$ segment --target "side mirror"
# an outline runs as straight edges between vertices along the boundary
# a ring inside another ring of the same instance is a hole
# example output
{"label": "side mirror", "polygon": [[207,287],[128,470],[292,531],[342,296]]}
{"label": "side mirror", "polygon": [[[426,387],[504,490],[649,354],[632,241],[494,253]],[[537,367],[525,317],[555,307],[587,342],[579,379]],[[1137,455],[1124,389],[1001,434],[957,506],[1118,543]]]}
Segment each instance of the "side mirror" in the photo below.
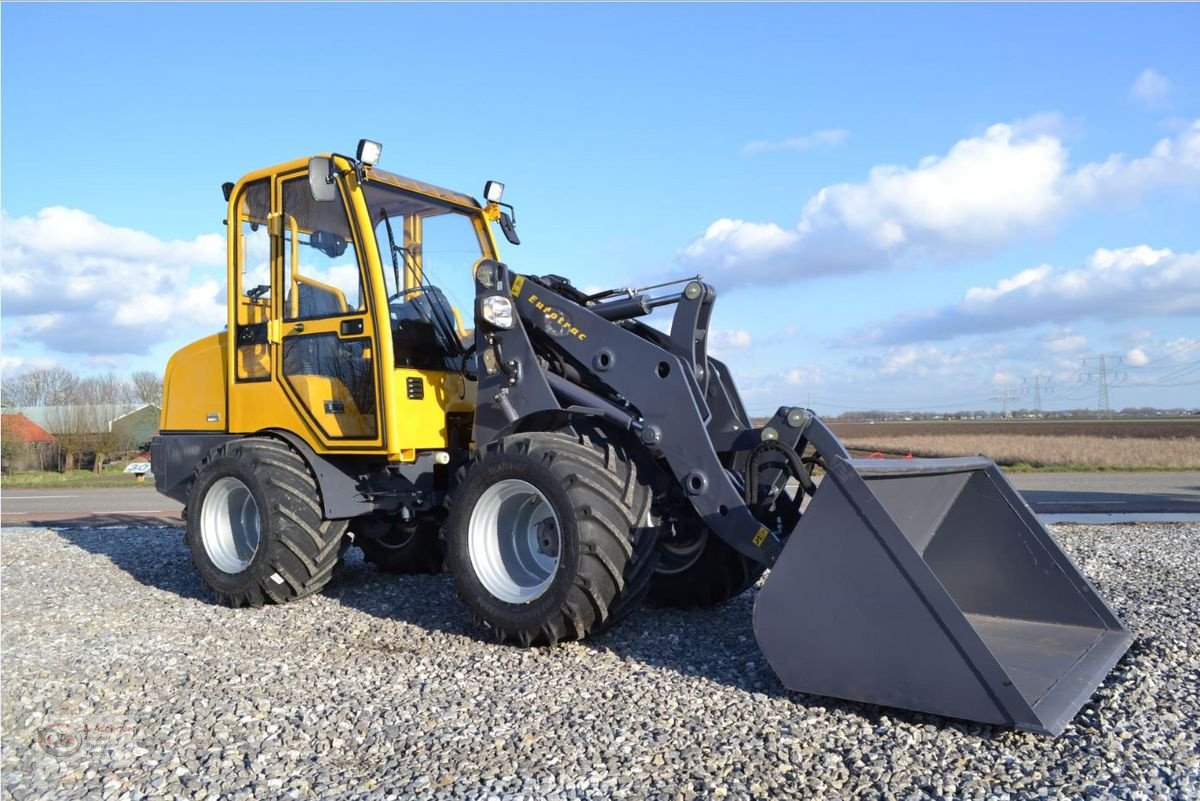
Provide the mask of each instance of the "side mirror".
{"label": "side mirror", "polygon": [[311,194],[315,202],[327,202],[336,200],[338,196],[338,190],[332,160],[326,157],[314,157],[309,160],[309,182]]}
{"label": "side mirror", "polygon": [[501,212],[499,222],[502,231],[509,242],[514,245],[520,245],[520,240],[517,234],[514,221],[507,212]]}

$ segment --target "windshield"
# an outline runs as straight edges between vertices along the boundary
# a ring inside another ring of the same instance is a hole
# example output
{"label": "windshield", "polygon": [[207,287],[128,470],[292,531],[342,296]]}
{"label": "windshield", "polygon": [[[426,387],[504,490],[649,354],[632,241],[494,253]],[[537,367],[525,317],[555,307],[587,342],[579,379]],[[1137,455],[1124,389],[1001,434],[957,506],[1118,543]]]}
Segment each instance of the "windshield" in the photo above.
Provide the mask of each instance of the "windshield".
{"label": "windshield", "polygon": [[478,216],[449,204],[373,182],[363,187],[387,288],[397,366],[431,369],[459,369],[473,323],[474,290],[472,268],[480,258],[491,253]]}

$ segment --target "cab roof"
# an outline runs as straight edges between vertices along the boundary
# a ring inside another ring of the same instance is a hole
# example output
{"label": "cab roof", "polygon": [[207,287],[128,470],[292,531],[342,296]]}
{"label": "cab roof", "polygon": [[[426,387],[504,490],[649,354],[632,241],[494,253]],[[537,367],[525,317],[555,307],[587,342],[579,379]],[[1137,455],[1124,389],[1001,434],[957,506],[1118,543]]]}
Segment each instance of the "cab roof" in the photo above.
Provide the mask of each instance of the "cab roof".
{"label": "cab roof", "polygon": [[452,203],[477,208],[481,207],[479,202],[471,196],[414,179],[398,175],[376,168],[369,168],[365,171],[369,181],[388,185],[397,188],[422,193]]}

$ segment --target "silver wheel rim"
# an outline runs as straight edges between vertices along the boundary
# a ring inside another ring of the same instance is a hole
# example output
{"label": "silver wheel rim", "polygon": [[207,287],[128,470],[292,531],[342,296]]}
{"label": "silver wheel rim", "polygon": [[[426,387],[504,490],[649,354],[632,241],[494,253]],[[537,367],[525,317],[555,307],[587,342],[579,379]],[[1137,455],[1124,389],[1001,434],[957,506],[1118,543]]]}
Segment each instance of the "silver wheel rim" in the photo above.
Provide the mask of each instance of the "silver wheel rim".
{"label": "silver wheel rim", "polygon": [[663,540],[659,542],[660,556],[655,572],[662,575],[671,575],[682,573],[696,563],[704,549],[708,538],[708,529],[702,529],[698,535],[689,540],[679,541]]}
{"label": "silver wheel rim", "polygon": [[218,479],[209,489],[202,504],[200,525],[203,544],[208,557],[219,570],[232,574],[240,573],[248,567],[258,549],[261,534],[259,510],[253,495],[247,486],[235,477],[228,476]]}
{"label": "silver wheel rim", "polygon": [[468,547],[470,559],[476,576],[487,591],[501,601],[517,604],[529,603],[542,596],[554,579],[561,557],[562,534],[558,518],[545,496],[533,485],[519,479],[505,479],[488,487],[472,510],[468,526]]}

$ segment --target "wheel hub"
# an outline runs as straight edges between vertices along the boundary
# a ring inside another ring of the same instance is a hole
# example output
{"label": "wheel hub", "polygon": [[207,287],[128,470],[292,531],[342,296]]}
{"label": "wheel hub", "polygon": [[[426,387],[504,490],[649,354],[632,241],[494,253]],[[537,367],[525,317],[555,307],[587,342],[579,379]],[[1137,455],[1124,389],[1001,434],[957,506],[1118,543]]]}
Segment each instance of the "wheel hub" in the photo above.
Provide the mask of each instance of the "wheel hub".
{"label": "wheel hub", "polygon": [[230,574],[241,573],[249,566],[258,549],[261,537],[259,508],[251,491],[240,479],[226,475],[213,483],[205,495],[200,512],[201,536],[206,553],[217,569]]}
{"label": "wheel hub", "polygon": [[506,479],[493,484],[484,491],[472,511],[468,525],[468,551],[475,574],[486,590],[499,600],[515,604],[532,602],[541,596],[551,584],[559,566],[561,551],[561,529],[557,515],[544,494],[530,483],[516,479]]}

